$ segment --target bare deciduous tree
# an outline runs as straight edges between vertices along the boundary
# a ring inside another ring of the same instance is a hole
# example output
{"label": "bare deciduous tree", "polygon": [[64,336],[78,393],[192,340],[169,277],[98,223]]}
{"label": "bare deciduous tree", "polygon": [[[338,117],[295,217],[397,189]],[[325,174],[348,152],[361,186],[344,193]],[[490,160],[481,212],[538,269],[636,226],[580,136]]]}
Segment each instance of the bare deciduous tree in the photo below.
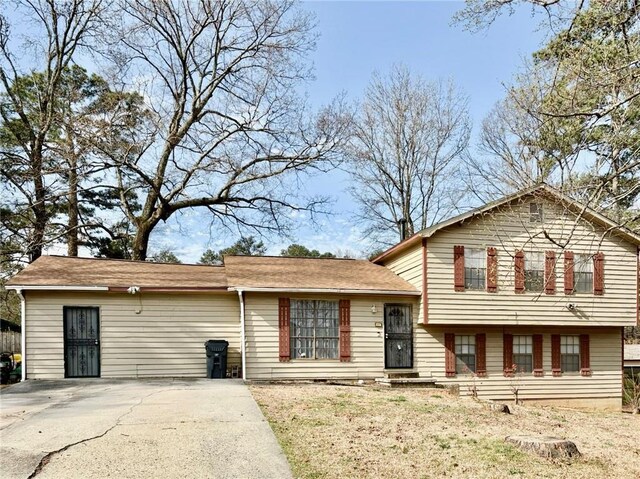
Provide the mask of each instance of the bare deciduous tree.
{"label": "bare deciduous tree", "polygon": [[441,219],[453,211],[456,205],[457,165],[468,145],[471,127],[467,107],[467,98],[456,89],[452,82],[428,82],[419,76],[412,74],[405,66],[395,66],[387,76],[375,74],[367,90],[357,118],[353,141],[350,147],[349,171],[353,181],[351,191],[360,208],[359,219],[366,227],[365,232],[370,239],[386,243],[394,243],[397,239],[395,232],[401,232],[400,221],[406,221],[406,234],[410,235]]}
{"label": "bare deciduous tree", "polygon": [[[230,224],[251,229],[283,230],[287,225],[287,211],[294,209],[314,209],[315,201],[303,202],[297,194],[297,175],[311,168],[327,168],[334,159],[350,124],[335,104],[314,116],[295,92],[299,82],[310,77],[305,56],[313,46],[312,20],[289,0],[268,2],[250,1],[183,2],[122,0],[120,14],[123,22],[119,31],[117,60],[124,62],[130,75],[128,80],[142,92],[155,116],[154,129],[144,134],[135,154],[112,156],[111,163],[116,169],[123,208],[136,230],[133,246],[133,258],[146,258],[150,235],[157,224],[188,208],[202,208],[219,224]],[[138,212],[129,205],[126,193],[134,188],[143,202]]]}

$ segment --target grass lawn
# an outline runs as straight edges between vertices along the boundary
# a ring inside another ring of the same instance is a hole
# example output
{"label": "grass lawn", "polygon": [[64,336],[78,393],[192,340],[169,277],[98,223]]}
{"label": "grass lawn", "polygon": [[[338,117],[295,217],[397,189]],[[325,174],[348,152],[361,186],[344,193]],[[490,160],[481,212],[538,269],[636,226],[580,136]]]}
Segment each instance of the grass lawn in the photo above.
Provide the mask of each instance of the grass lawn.
{"label": "grass lawn", "polygon": [[[370,386],[358,387],[303,384],[299,385],[253,385],[251,390],[271,425],[290,462],[295,478],[437,478],[441,477],[478,478],[640,478],[640,416],[621,413],[585,412],[557,408],[526,406],[511,407],[514,414],[508,415],[490,410],[487,406],[471,399],[455,397],[440,389],[387,389]],[[504,442],[506,435],[533,434],[556,436],[574,441],[584,456],[570,463],[554,462],[524,453]]]}

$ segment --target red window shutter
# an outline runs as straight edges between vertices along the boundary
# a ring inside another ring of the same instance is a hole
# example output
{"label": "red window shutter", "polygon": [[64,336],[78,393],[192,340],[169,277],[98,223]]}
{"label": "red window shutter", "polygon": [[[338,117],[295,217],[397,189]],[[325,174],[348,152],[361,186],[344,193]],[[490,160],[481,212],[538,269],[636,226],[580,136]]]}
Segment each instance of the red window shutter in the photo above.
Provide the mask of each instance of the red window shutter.
{"label": "red window shutter", "polygon": [[525,289],[525,272],[524,251],[517,251],[515,255],[515,269],[514,273],[515,293],[520,294],[524,293]]}
{"label": "red window shutter", "polygon": [[279,298],[279,358],[281,362],[286,362],[290,360],[290,298]]}
{"label": "red window shutter", "polygon": [[497,252],[496,248],[490,246],[487,250],[487,291],[491,293],[497,292],[498,269]]}
{"label": "red window shutter", "polygon": [[454,287],[455,291],[465,291],[465,282],[464,259],[464,246],[458,245],[454,247]]}
{"label": "red window shutter", "polygon": [[533,348],[533,370],[534,376],[538,377],[542,377],[544,375],[543,364],[543,335],[537,334],[532,336]]}
{"label": "red window shutter", "polygon": [[345,362],[351,361],[350,360],[350,300],[340,300],[339,305],[340,331],[339,343],[340,347],[340,361]]}
{"label": "red window shutter", "polygon": [[455,334],[451,333],[445,333],[444,337],[445,347],[445,373],[446,377],[456,377],[456,369],[455,346]]}
{"label": "red window shutter", "polygon": [[580,352],[581,374],[583,376],[591,376],[590,359],[590,348],[589,335],[585,334],[580,335]]}
{"label": "red window shutter", "polygon": [[561,376],[562,371],[561,368],[561,344],[560,335],[551,335],[551,340],[552,372],[553,376]]}
{"label": "red window shutter", "polygon": [[604,291],[604,253],[599,252],[594,255],[594,282],[593,286],[595,295],[603,295]]}
{"label": "red window shutter", "polygon": [[573,252],[569,251],[565,251],[564,256],[564,291],[567,296],[573,293],[574,285],[574,256]]}
{"label": "red window shutter", "polygon": [[505,377],[512,377],[514,372],[513,367],[513,335],[509,334],[503,334],[503,372]]}
{"label": "red window shutter", "polygon": [[545,293],[549,295],[555,294],[556,282],[556,276],[555,272],[556,262],[555,251],[546,251],[545,256]]}
{"label": "red window shutter", "polygon": [[476,345],[476,372],[477,376],[482,377],[486,377],[486,334],[480,333],[475,335]]}

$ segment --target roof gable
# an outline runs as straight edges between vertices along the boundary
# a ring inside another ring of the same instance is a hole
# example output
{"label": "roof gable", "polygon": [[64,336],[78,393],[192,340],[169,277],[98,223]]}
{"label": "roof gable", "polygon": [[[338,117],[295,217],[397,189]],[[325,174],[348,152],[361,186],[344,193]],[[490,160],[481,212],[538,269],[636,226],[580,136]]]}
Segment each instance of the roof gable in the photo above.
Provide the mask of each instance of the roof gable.
{"label": "roof gable", "polygon": [[619,225],[604,215],[570,198],[544,183],[523,190],[495,201],[456,216],[431,226],[417,233],[403,242],[399,243],[372,260],[372,262],[378,263],[405,250],[418,242],[420,238],[428,238],[446,228],[463,223],[490,213],[500,208],[529,196],[537,196],[561,204],[581,218],[599,225],[611,231],[614,235],[618,236],[635,245],[640,245],[640,235],[629,229]]}

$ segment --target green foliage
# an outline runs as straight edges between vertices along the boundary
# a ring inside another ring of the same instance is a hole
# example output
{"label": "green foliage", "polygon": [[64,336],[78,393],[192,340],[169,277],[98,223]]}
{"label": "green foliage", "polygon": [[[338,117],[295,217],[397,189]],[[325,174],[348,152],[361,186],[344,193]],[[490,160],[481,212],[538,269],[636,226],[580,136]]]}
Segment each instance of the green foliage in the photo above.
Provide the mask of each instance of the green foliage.
{"label": "green foliage", "polygon": [[202,255],[198,263],[201,264],[222,264],[224,256],[264,256],[266,252],[266,248],[263,242],[258,240],[252,236],[242,237],[232,245],[217,252],[210,249],[206,250]]}
{"label": "green foliage", "polygon": [[624,211],[632,206],[640,194],[640,163],[636,157],[640,146],[640,84],[640,6],[634,1],[618,1],[609,2],[590,2],[588,8],[578,11],[570,25],[554,36],[544,48],[534,54],[534,61],[538,67],[555,72],[539,110],[546,124],[552,125],[539,140],[548,150],[551,144],[559,157],[590,155],[594,159],[585,172],[575,177],[575,191],[581,191],[584,200],[590,200],[595,188],[601,187],[602,191],[596,200],[599,207],[614,206],[613,218],[625,221]]}
{"label": "green foliage", "polygon": [[316,249],[311,250],[303,245],[299,244],[291,244],[285,249],[281,250],[280,256],[299,257],[320,258],[334,258],[337,256],[330,252],[319,253],[321,252]]}
{"label": "green foliage", "polygon": [[532,0],[523,2],[512,0],[483,2],[471,0],[457,17],[469,26],[491,24],[500,13],[512,13],[515,4],[526,3],[555,10],[555,14],[549,16],[550,37],[546,44],[533,55],[532,62],[517,79],[506,100],[500,103],[483,124],[481,150],[499,161],[492,167],[485,167],[482,176],[485,182],[506,184],[511,191],[542,180],[559,186],[568,194],[626,226],[636,229],[640,223],[640,162],[637,155],[640,149],[640,5],[634,0],[596,1],[581,3],[575,10],[558,2],[546,4]]}
{"label": "green foliage", "polygon": [[5,285],[8,280],[22,269],[22,265],[15,261],[12,253],[5,250],[5,243],[0,243],[0,265],[1,269],[0,274],[0,318],[7,320],[16,324],[21,324],[21,319],[20,300],[15,291],[5,289]]}
{"label": "green foliage", "polygon": [[161,250],[155,254],[151,256],[150,260],[154,262],[163,263],[172,263],[181,264],[182,262],[172,251],[167,248]]}
{"label": "green foliage", "polygon": [[[15,254],[37,256],[42,247],[51,242],[63,239],[92,247],[100,256],[127,257],[124,251],[115,251],[109,242],[120,238],[108,231],[119,224],[120,218],[115,219],[115,226],[110,225],[122,199],[113,188],[103,184],[108,168],[103,153],[118,154],[124,159],[134,151],[126,135],[146,118],[142,98],[138,93],[117,92],[100,76],[88,73],[83,67],[73,65],[62,69],[56,85],[52,102],[47,102],[42,92],[49,91],[51,79],[48,72],[35,72],[15,78],[6,92],[0,95],[0,150],[2,158],[0,181],[5,189],[0,226],[13,246]],[[139,209],[134,188],[128,188],[124,194],[134,210]],[[40,134],[42,141],[41,150],[33,146]]]}
{"label": "green foliage", "polygon": [[198,264],[214,265],[218,265],[222,264],[222,258],[219,252],[217,252],[211,249],[207,249],[202,255],[198,262]]}

